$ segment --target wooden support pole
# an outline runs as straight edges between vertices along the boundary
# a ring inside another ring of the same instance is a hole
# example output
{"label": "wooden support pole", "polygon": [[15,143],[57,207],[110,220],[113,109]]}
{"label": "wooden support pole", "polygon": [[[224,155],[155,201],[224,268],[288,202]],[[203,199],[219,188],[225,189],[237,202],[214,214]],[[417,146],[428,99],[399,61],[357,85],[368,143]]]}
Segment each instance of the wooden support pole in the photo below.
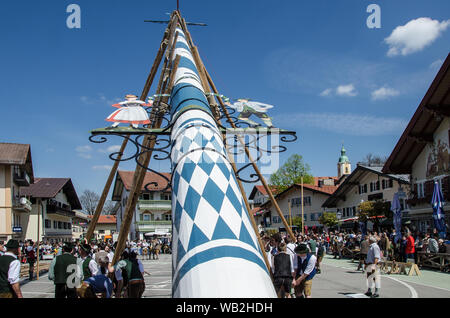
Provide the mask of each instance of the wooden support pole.
{"label": "wooden support pole", "polygon": [[[246,154],[254,169],[256,173],[260,179],[265,189],[268,194],[270,199],[282,221],[287,230],[287,233],[291,236],[292,240],[295,237],[280,208],[274,197],[272,192],[265,179],[261,173],[255,162],[252,157],[248,148],[243,141],[241,137],[237,136],[239,141],[244,148]],[[228,120],[233,128],[237,128],[236,127],[229,114],[221,98],[218,98],[219,103]],[[212,89],[215,94],[219,94],[209,74],[205,68],[205,72]]]}
{"label": "wooden support pole", "polygon": [[[127,202],[124,215],[122,222],[118,240],[112,263],[113,265],[117,263],[124,249],[137,202],[143,183],[146,173],[146,168],[149,164],[153,151],[147,151],[138,159],[140,164],[137,163],[133,179],[133,182]],[[162,91],[167,93],[172,89],[174,77],[178,63],[174,63],[170,77],[170,83],[166,89],[167,80],[165,81],[164,71],[168,63],[168,59],[166,58],[160,77],[160,80],[158,85],[157,94],[160,94]],[[152,149],[157,141],[157,137],[154,135],[146,135],[143,142],[143,149]],[[168,26],[169,30],[169,39],[172,39],[178,19],[177,15],[173,14],[171,21]],[[160,128],[162,121],[162,117],[155,113],[156,121],[152,126],[152,128]],[[173,43],[169,41],[169,51],[174,48]],[[162,101],[167,102],[168,98],[166,97],[162,97]]]}
{"label": "wooden support pole", "polygon": [[[121,159],[126,147],[128,140],[124,138],[124,140],[119,151],[120,153],[114,163],[98,203],[92,219],[89,225],[87,233],[85,238],[88,242],[92,237],[100,215],[103,209],[106,198],[109,192],[116,173]],[[167,46],[169,42],[169,26],[165,32],[158,51],[141,95],[140,100],[145,100],[147,96],[162,59]]]}

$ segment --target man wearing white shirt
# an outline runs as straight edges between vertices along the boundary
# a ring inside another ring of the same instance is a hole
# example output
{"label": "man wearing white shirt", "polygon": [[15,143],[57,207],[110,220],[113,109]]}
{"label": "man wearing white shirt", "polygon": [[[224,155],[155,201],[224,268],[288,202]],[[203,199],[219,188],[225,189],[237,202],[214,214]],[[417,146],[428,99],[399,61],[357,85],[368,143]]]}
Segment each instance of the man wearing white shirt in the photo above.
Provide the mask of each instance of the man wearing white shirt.
{"label": "man wearing white shirt", "polygon": [[23,298],[20,288],[19,280],[20,278],[20,261],[17,259],[20,254],[20,248],[19,244],[17,240],[9,240],[5,246],[7,250],[3,256],[0,256],[0,298]]}
{"label": "man wearing white shirt", "polygon": [[90,257],[89,256],[90,246],[86,244],[82,244],[84,245],[80,245],[80,259],[81,267],[84,279],[86,279],[90,277],[92,277],[98,274],[98,266],[95,260]]}
{"label": "man wearing white shirt", "polygon": [[316,273],[316,257],[308,252],[308,248],[306,244],[301,244],[295,248],[295,252],[297,255],[297,263],[296,274],[295,278],[292,283],[295,289],[296,296],[303,299],[303,295],[307,298],[311,298],[312,280]]}

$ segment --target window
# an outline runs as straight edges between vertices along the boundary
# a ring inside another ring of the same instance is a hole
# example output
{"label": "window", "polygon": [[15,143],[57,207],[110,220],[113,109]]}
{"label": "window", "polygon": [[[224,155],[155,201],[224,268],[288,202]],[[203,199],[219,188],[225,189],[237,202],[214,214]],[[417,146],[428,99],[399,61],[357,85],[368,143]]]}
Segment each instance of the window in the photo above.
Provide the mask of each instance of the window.
{"label": "window", "polygon": [[172,215],[170,214],[165,214],[164,216],[164,220],[167,221],[171,221],[172,219]]}
{"label": "window", "polygon": [[307,206],[311,206],[311,197],[307,196],[309,197],[304,197],[304,205]]}
{"label": "window", "polygon": [[45,228],[51,228],[51,221],[47,219],[45,219],[44,223],[45,221]]}
{"label": "window", "polygon": [[65,222],[63,222],[63,229],[67,229],[67,223]]}
{"label": "window", "polygon": [[63,222],[59,221],[58,222],[58,229],[62,229],[63,227]]}
{"label": "window", "polygon": [[171,200],[171,194],[164,194],[164,200]]}
{"label": "window", "polygon": [[316,214],[314,213],[313,212],[310,216],[311,221],[316,221]]}
{"label": "window", "polygon": [[367,184],[363,184],[365,185],[360,185],[360,194],[367,193]]}
{"label": "window", "polygon": [[58,228],[58,222],[57,221],[53,221],[53,228],[56,229]]}
{"label": "window", "polygon": [[150,221],[150,215],[148,214],[144,214],[142,215],[143,217],[143,221]]}
{"label": "window", "polygon": [[273,216],[272,221],[273,219],[273,223],[281,223],[281,218],[278,216]]}
{"label": "window", "polygon": [[67,223],[67,228],[70,229],[72,228],[72,224],[71,223]]}

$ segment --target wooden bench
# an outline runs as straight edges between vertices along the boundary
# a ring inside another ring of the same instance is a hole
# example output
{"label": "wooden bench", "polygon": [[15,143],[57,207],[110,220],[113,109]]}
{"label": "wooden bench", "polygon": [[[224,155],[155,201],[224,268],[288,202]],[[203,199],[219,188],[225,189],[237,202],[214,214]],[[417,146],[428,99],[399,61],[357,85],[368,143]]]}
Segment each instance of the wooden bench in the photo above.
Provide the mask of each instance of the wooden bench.
{"label": "wooden bench", "polygon": [[417,252],[418,260],[418,264],[420,268],[425,267],[436,268],[440,270],[441,271],[449,271],[450,269],[450,253],[431,253],[425,252],[419,251],[421,252]]}
{"label": "wooden bench", "polygon": [[[410,262],[406,262],[408,263],[403,262],[389,261],[384,261],[380,262],[380,271],[386,274],[405,274],[411,277],[414,273],[418,276],[421,274],[419,268],[416,263]],[[406,270],[409,269],[409,271]]]}
{"label": "wooden bench", "polygon": [[342,251],[342,256],[347,258],[351,258],[352,260],[352,262],[359,257],[360,251],[359,249],[352,249],[354,250],[347,248],[349,247],[343,247],[341,253]]}

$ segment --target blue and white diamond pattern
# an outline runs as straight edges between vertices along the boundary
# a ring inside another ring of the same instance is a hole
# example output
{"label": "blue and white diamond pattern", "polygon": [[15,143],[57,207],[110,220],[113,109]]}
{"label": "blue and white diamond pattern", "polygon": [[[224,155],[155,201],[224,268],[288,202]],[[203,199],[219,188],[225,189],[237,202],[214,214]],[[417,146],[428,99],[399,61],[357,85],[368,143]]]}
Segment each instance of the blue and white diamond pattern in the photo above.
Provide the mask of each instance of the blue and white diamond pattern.
{"label": "blue and white diamond pattern", "polygon": [[[180,33],[175,53],[181,56],[180,65],[175,76],[176,85],[172,93],[172,131],[171,138],[173,142],[171,156],[173,167],[172,172],[173,268],[174,275],[173,280],[174,295],[181,297],[195,297],[206,290],[217,293],[217,270],[227,277],[238,275],[236,266],[226,266],[220,258],[234,259],[239,266],[239,271],[245,279],[240,280],[241,288],[251,290],[251,286],[265,286],[258,289],[259,294],[273,297],[275,294],[257,242],[256,235],[250,222],[248,214],[225,148],[221,134],[209,109],[205,106],[208,102],[201,86],[193,58],[182,31],[177,29]],[[228,286],[222,285],[218,294],[229,296],[235,295],[236,281]],[[200,267],[204,270],[202,277],[195,276]],[[195,80],[186,75],[194,75]]]}

